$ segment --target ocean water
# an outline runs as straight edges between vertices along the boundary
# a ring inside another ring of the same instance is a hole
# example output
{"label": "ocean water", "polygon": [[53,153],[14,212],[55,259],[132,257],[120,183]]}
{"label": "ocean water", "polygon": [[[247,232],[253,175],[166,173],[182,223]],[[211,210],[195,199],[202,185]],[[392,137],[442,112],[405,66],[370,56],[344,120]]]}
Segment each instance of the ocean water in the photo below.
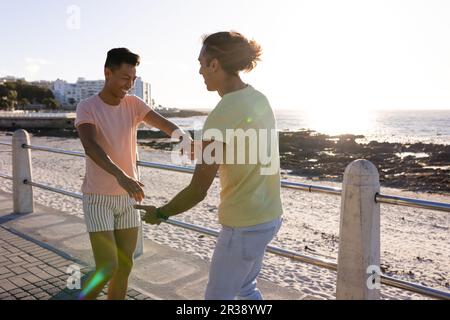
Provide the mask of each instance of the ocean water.
{"label": "ocean water", "polygon": [[[300,110],[275,110],[278,130],[291,130],[308,129],[329,135],[350,134],[364,135],[364,139],[358,139],[358,142],[366,143],[373,140],[381,142],[390,142],[413,143],[420,142],[450,145],[450,110],[407,110],[385,111],[350,111],[344,112],[337,110],[333,110],[313,112]],[[170,118],[184,129],[201,129],[207,116],[198,116],[187,118]]]}

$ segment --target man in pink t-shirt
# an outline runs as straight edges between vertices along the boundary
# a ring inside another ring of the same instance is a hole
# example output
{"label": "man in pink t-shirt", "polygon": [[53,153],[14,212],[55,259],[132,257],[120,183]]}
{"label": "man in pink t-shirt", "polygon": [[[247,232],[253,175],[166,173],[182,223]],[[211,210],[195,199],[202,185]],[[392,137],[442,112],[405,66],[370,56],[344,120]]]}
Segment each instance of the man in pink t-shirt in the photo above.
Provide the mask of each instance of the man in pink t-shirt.
{"label": "man in pink t-shirt", "polygon": [[170,136],[178,129],[183,134],[183,138],[190,139],[189,135],[185,133],[175,124],[161,116],[140,99],[128,93],[133,86],[136,78],[136,68],[139,64],[140,57],[123,47],[109,50],[105,65],[105,85],[101,92],[79,103],[75,124],[86,154],[86,172],[82,187],[83,197],[83,210],[96,265],[95,273],[83,286],[80,299],[94,299],[109,281],[108,299],[124,299],[127,291],[128,280],[133,264],[133,255],[136,247],[140,220],[139,212],[132,206],[144,199],[143,183],[139,182],[136,170],[136,145],[138,125],[143,122],[159,129]]}

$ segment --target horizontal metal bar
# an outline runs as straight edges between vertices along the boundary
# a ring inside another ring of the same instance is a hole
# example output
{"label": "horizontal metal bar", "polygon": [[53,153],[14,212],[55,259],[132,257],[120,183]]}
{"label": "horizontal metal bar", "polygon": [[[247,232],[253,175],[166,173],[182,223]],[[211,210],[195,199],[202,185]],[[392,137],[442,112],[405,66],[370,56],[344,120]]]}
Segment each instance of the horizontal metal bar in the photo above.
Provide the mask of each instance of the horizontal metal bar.
{"label": "horizontal metal bar", "polygon": [[[318,192],[336,195],[341,195],[341,189],[336,188],[319,186],[304,184],[302,183],[292,182],[285,180],[281,180],[281,186],[287,188],[297,189],[310,192]],[[187,173],[193,173],[195,168],[191,166],[186,166],[186,167],[174,165],[157,163],[152,162],[138,161],[137,164],[143,167],[160,169],[164,170],[180,172]]]}
{"label": "horizontal metal bar", "polygon": [[42,146],[33,146],[25,144],[22,146],[26,149],[41,151],[49,152],[53,153],[69,155],[80,157],[85,157],[85,155],[83,152],[71,151],[66,150],[62,149],[48,147]]}
{"label": "horizontal metal bar", "polygon": [[337,271],[337,264],[334,262],[321,259],[305,255],[292,251],[268,245],[267,247],[267,251],[273,254],[281,256],[309,264],[323,268],[333,271]]}
{"label": "horizontal metal bar", "polygon": [[8,143],[0,142],[0,145],[11,146],[12,146],[12,143]]}
{"label": "horizontal metal bar", "polygon": [[0,172],[0,177],[6,179],[13,180],[13,177],[9,175],[1,173]]}
{"label": "horizontal metal bar", "polygon": [[[278,255],[290,258],[317,266],[326,268],[330,270],[337,271],[337,265],[336,263],[323,260],[308,256],[302,255],[293,251],[286,250],[278,247],[268,246],[267,251],[272,253]],[[166,223],[186,229],[197,232],[216,237],[220,234],[218,231],[172,219],[168,219]],[[74,193],[38,183],[25,180],[24,183],[32,186],[44,189],[50,191],[80,199],[82,199],[82,195],[78,193]]]}
{"label": "horizontal metal bar", "polygon": [[[398,279],[382,274],[381,277],[381,283],[394,287],[416,293],[422,294],[429,297],[440,299],[450,300],[450,292],[447,292],[435,289],[418,284]],[[296,252],[268,245],[267,247],[267,251],[273,254],[286,257],[298,261],[323,268],[333,271],[337,271],[337,264],[338,263],[300,254]],[[218,231],[184,222],[170,218],[165,223],[193,231],[216,237],[218,237],[219,233]]]}
{"label": "horizontal metal bar", "polygon": [[[317,266],[326,268],[330,270],[337,271],[337,264],[333,262],[323,260],[312,257],[299,254],[299,253],[272,246],[267,246],[267,251],[272,253],[278,255],[290,258]],[[165,223],[179,227],[211,236],[218,237],[219,232],[215,230],[195,225],[170,218]]]}
{"label": "horizontal metal bar", "polygon": [[302,183],[292,182],[286,180],[282,180],[281,182],[281,186],[287,188],[296,189],[309,192],[313,192],[329,194],[340,196],[342,192],[342,190],[338,188],[320,186],[314,185],[310,185]]}
{"label": "horizontal metal bar", "polygon": [[27,180],[24,180],[23,183],[29,185],[57,193],[68,196],[76,198],[82,200],[82,194],[68,191],[53,187],[35,182],[31,182]]}
{"label": "horizontal metal bar", "polygon": [[[386,275],[381,275],[381,282],[384,284],[431,297],[441,299],[445,299],[450,300],[450,293],[413,283],[394,278]],[[276,255],[282,256],[305,263],[316,266],[328,269],[333,271],[337,271],[337,264],[334,262],[324,260],[300,254],[296,252],[272,246],[268,246],[267,251]],[[166,223],[186,229],[197,232],[216,237],[220,234],[218,231],[203,227],[187,223],[173,219],[168,219]],[[38,183],[25,180],[24,183],[29,185],[75,198],[82,199],[82,194],[71,192]],[[12,177],[0,173],[0,176],[12,179]]]}
{"label": "horizontal metal bar", "polygon": [[[375,201],[382,203],[414,207],[433,210],[450,212],[450,204],[448,203],[435,202],[408,198],[377,194],[375,198]],[[337,188],[312,185],[302,183],[292,182],[285,180],[281,180],[281,186],[285,188],[295,189],[308,192],[312,192],[329,194],[339,196],[342,194],[342,189]],[[184,167],[175,165],[156,163],[152,162],[138,161],[138,165],[143,167],[152,168],[193,174],[194,168],[192,167]]]}
{"label": "horizontal metal bar", "polygon": [[[410,198],[385,195],[378,193],[375,197],[375,201],[380,203],[412,207],[439,211],[450,212],[450,203],[436,202]],[[310,192],[324,193],[338,196],[342,194],[342,190],[338,188],[319,186],[287,181],[288,180],[281,180],[281,186],[285,188],[295,189]],[[188,166],[181,166],[142,161],[138,161],[137,164],[143,167],[159,169],[192,174],[194,171],[194,167]],[[57,153],[82,157],[86,156],[81,152],[68,151],[61,149],[38,146],[24,145],[24,147],[30,149]]]}
{"label": "horizontal metal bar", "polygon": [[412,292],[418,293],[426,296],[438,299],[446,300],[450,300],[450,292],[436,289],[429,287],[424,286],[416,283],[409,282],[385,275],[381,275],[381,283],[394,287]]}
{"label": "horizontal metal bar", "polygon": [[77,114],[73,112],[49,113],[10,113],[0,112],[0,118],[5,119],[22,119],[26,120],[31,119],[35,120],[36,119],[75,119],[76,115]]}
{"label": "horizontal metal bar", "polygon": [[409,198],[380,194],[376,194],[375,199],[376,202],[388,204],[419,208],[435,210],[439,211],[450,212],[450,203],[437,202],[417,199]]}
{"label": "horizontal metal bar", "polygon": [[[301,190],[311,192],[317,192],[330,194],[337,195],[341,195],[341,189],[336,188],[319,186],[287,181],[282,179],[281,184],[282,187]],[[137,161],[137,164],[142,167],[158,169],[193,174],[195,168],[191,166],[182,166],[167,164],[143,161]],[[69,151],[61,149],[41,146],[24,145],[24,149],[25,148],[33,150],[43,151],[61,154],[77,156],[81,157],[85,157],[85,154],[81,152]]]}
{"label": "horizontal metal bar", "polygon": [[185,166],[179,166],[175,165],[165,164],[151,162],[141,161],[137,161],[137,164],[142,167],[152,168],[179,172],[186,173],[190,173],[190,174],[194,173],[194,167],[189,166],[183,167]]}

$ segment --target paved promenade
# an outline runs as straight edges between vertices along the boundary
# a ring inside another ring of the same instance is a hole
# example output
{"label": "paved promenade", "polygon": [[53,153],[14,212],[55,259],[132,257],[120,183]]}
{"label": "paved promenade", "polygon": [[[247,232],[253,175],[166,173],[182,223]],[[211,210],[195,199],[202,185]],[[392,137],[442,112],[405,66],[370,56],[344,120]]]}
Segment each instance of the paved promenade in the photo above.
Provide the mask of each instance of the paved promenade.
{"label": "paved promenade", "polygon": [[[24,215],[13,214],[12,195],[0,192],[0,300],[47,300],[51,299],[62,300],[75,299],[79,292],[75,289],[69,289],[66,284],[69,278],[68,267],[74,265],[79,267],[82,275],[86,277],[93,269],[94,264],[88,237],[83,220],[77,217],[62,213],[54,209],[35,205],[35,213]],[[127,299],[134,300],[198,300],[202,299],[207,280],[209,263],[166,246],[157,244],[149,240],[144,240],[144,255],[135,261],[135,266],[131,275]],[[266,299],[284,300],[315,299],[297,291],[278,286],[270,282],[261,280],[259,286]],[[98,298],[105,299],[105,291]]]}

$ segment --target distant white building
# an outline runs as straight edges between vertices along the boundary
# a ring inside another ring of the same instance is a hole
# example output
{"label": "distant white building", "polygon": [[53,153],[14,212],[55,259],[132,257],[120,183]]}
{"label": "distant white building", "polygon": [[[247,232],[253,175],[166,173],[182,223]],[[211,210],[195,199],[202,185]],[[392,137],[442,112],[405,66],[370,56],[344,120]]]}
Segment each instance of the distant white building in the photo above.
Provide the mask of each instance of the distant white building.
{"label": "distant white building", "polygon": [[59,79],[58,79],[54,82],[52,91],[55,97],[61,104],[65,103],[66,87],[68,85],[66,81]]}
{"label": "distant white building", "polygon": [[146,104],[151,105],[152,100],[151,99],[151,87],[150,83],[149,83],[142,81],[141,77],[138,77],[135,82],[135,85],[131,92],[133,94],[141,98]]}
{"label": "distant white building", "polygon": [[80,101],[86,99],[91,96],[96,94],[101,91],[104,86],[104,80],[87,80],[84,78],[78,78],[76,85],[76,90],[78,90],[77,95],[78,93]]}
{"label": "distant white building", "polygon": [[81,92],[78,87],[76,83],[72,84],[60,79],[58,79],[54,82],[52,91],[55,97],[63,106],[66,105],[75,106],[81,99]]}
{"label": "distant white building", "polygon": [[[104,85],[104,80],[87,80],[79,77],[76,83],[72,84],[60,79],[56,80],[53,85],[53,92],[57,100],[63,105],[75,106],[82,100],[86,99],[91,96],[96,94],[101,91]],[[140,77],[136,79],[135,85],[130,94],[134,94],[144,100],[147,104],[151,105],[151,88],[150,83],[144,82]]]}

